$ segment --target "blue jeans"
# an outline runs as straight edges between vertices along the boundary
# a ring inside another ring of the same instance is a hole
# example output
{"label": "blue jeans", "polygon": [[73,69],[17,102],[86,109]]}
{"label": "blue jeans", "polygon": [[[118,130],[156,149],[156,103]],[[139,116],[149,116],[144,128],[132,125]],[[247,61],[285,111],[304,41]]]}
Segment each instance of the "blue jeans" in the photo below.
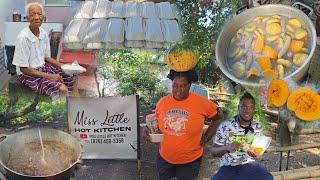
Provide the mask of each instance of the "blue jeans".
{"label": "blue jeans", "polygon": [[263,180],[273,180],[273,176],[269,173],[264,165],[260,163],[256,162],[251,162],[246,164],[234,166],[222,166],[218,171],[212,178],[211,180],[248,180],[252,179]]}

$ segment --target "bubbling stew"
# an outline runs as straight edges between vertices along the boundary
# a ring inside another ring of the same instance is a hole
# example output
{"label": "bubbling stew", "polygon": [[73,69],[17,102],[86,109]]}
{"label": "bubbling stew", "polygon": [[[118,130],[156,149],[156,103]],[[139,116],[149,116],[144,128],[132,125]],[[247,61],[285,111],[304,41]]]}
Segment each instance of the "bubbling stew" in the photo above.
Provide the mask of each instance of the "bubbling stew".
{"label": "bubbling stew", "polygon": [[6,162],[6,166],[11,169],[15,171],[24,175],[33,176],[46,176],[55,174],[63,171],[70,167],[77,159],[77,154],[75,150],[62,142],[56,141],[43,141],[44,151],[44,161],[40,159],[42,159],[42,148],[40,142],[34,142],[26,143],[25,146],[10,153],[9,157]]}

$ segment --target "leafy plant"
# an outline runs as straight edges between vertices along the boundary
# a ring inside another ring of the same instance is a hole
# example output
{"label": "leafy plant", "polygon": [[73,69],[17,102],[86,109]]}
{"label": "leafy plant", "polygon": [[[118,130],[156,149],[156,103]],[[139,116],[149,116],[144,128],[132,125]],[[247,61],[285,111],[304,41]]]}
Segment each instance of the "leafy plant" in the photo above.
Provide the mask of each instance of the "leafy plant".
{"label": "leafy plant", "polygon": [[137,94],[140,98],[141,105],[147,107],[154,107],[157,101],[166,93],[166,89],[160,86],[160,80],[159,76],[161,71],[163,70],[164,64],[159,62],[158,57],[150,53],[145,52],[141,51],[131,52],[122,50],[118,51],[107,52],[103,50],[99,52],[99,64],[103,78],[108,79],[113,79],[116,85],[117,89],[116,88],[117,94],[123,96]]}
{"label": "leafy plant", "polygon": [[[27,114],[23,116],[18,117],[7,122],[3,122],[1,123],[11,124],[13,125],[26,123],[43,121],[48,119],[51,118],[56,121],[67,121],[67,110],[66,101],[58,101],[52,102],[52,100],[51,99],[44,96],[41,96],[40,100],[36,107],[36,110]],[[16,112],[21,110],[30,105],[32,102],[36,94],[35,93],[27,94],[22,95],[24,96],[19,96],[19,97],[15,103],[16,104],[10,105],[9,102],[9,95],[7,91],[3,91],[1,95],[0,96],[0,107],[2,107],[0,110],[0,115],[4,115]]]}
{"label": "leafy plant", "polygon": [[[197,66],[197,70],[199,74],[199,78],[202,83],[212,87],[221,79],[221,74],[215,63],[215,44],[217,40],[219,34],[223,26],[228,19],[236,10],[238,6],[239,1],[235,0],[229,0],[221,1],[219,8],[214,8],[212,5],[212,1],[184,0],[178,0],[174,1],[181,13],[181,21],[180,21],[183,31],[183,43],[186,44],[199,54],[199,62]],[[208,2],[207,4],[204,2]]]}

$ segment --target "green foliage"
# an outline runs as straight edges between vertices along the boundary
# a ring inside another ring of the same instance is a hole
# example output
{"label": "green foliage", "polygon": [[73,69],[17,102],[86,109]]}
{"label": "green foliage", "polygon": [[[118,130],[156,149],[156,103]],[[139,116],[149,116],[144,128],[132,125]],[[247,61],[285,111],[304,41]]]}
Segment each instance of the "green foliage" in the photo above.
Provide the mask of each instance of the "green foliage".
{"label": "green foliage", "polygon": [[51,102],[49,101],[41,101],[37,107],[36,111],[30,113],[26,115],[25,119],[29,120],[27,121],[40,120],[45,120],[49,118],[51,118],[56,121],[67,121],[67,108],[66,101],[62,100],[60,101]]}
{"label": "green foliage", "polygon": [[[267,119],[264,113],[262,108],[262,104],[260,101],[259,94],[256,92],[252,92],[254,91],[250,92],[254,98],[256,103],[255,113],[253,119],[257,121],[261,122],[262,125],[264,130],[269,130],[269,124]],[[226,104],[225,109],[227,109],[228,113],[228,117],[226,118],[230,118],[238,114],[239,113],[238,108],[238,106],[240,98],[244,93],[244,91],[241,91],[231,97],[230,102]]]}
{"label": "green foliage", "polygon": [[6,113],[7,110],[6,109],[8,102],[7,104],[8,100],[8,96],[6,91],[2,91],[0,97],[0,108],[1,106],[0,110],[0,114],[2,114]]}
{"label": "green foliage", "polygon": [[238,2],[240,1],[235,0],[226,0],[221,4],[220,8],[215,9],[210,6],[205,7],[200,5],[198,0],[176,0],[175,3],[181,12],[181,24],[183,31],[183,43],[188,45],[192,47],[194,51],[199,53],[199,62],[197,68],[199,74],[199,78],[202,83],[208,86],[214,87],[220,79],[220,72],[215,63],[215,43],[222,28],[225,23],[230,15],[236,11]]}
{"label": "green foliage", "polygon": [[[48,119],[51,118],[55,121],[67,121],[67,110],[66,101],[58,101],[52,102],[51,99],[43,96],[44,97],[41,97],[35,111],[29,113],[23,116],[13,119],[6,123],[13,124],[19,124],[26,123],[43,121]],[[12,107],[9,107],[9,97],[7,92],[5,91],[4,90],[0,96],[0,107],[4,107],[0,109],[0,115],[3,115],[20,111],[26,107],[27,107],[32,103],[35,96],[35,93],[21,96],[19,98]]]}
{"label": "green foliage", "polygon": [[158,57],[149,53],[140,51],[136,51],[135,53],[123,50],[110,52],[101,50],[99,53],[99,64],[101,67],[102,74],[105,79],[113,79],[117,87],[117,94],[122,96],[129,95],[139,95],[141,104],[143,106],[150,107],[154,107],[159,98],[165,94],[166,90],[159,85],[160,80],[159,75],[164,65],[160,63]]}

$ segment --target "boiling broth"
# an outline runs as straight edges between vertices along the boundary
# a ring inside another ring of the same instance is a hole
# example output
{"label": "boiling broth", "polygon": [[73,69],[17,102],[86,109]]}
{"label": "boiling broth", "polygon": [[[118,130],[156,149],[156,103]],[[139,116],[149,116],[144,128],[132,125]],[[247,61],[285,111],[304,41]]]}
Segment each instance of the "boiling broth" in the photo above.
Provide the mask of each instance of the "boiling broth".
{"label": "boiling broth", "polygon": [[66,169],[77,160],[77,154],[75,150],[67,145],[61,142],[57,141],[43,141],[45,162],[41,162],[42,150],[40,142],[34,142],[26,143],[25,146],[11,153],[10,154],[8,159],[6,162],[6,166],[11,169],[17,172],[25,175],[34,176],[45,176],[52,175],[65,170]]}

